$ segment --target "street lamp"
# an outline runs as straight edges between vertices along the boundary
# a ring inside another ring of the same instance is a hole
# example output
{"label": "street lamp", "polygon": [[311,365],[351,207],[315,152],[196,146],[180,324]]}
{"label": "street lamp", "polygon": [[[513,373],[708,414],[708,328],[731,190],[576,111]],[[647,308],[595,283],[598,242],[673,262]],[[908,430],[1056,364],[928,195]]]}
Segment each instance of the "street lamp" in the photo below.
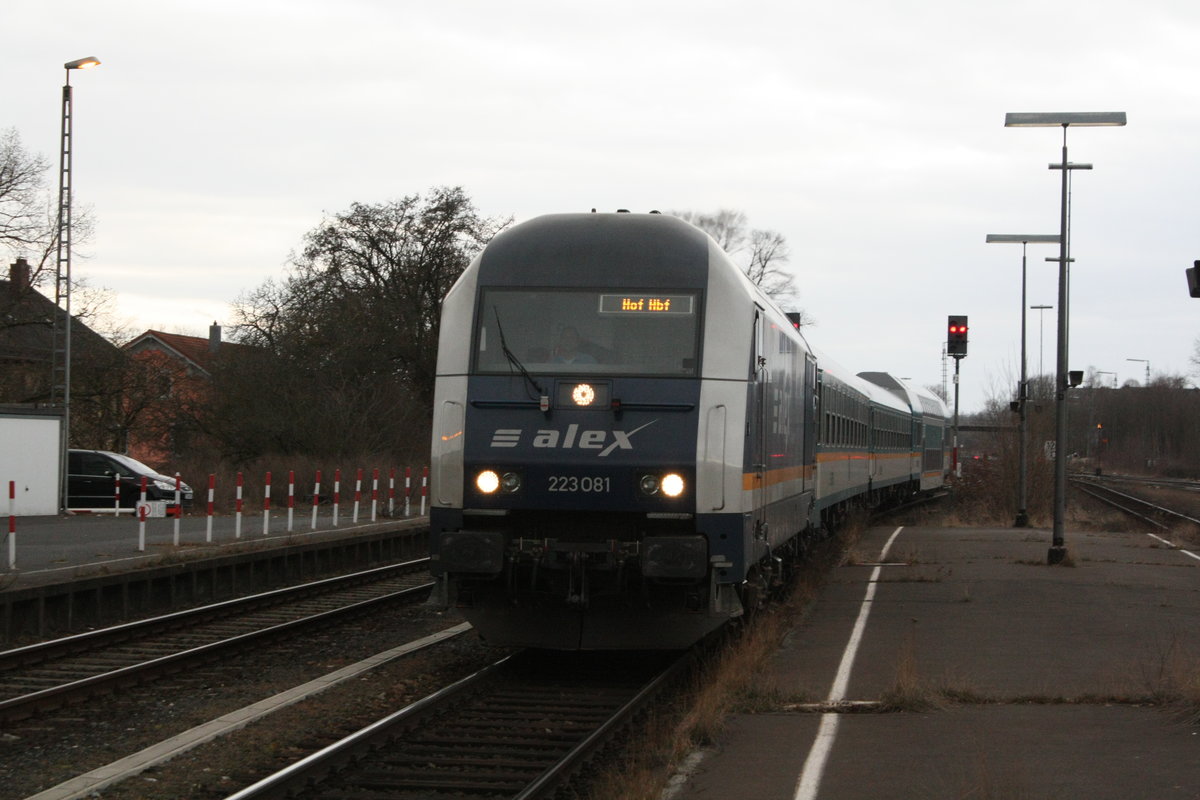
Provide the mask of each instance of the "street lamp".
{"label": "street lamp", "polygon": [[1026,347],[1026,289],[1027,285],[1026,262],[1026,251],[1028,243],[1057,243],[1061,238],[1057,235],[1015,234],[987,234],[986,243],[1020,243],[1022,248],[1021,314],[1020,377],[1018,388],[1017,408],[1019,415],[1019,458],[1018,509],[1013,527],[1028,527],[1027,500],[1027,447],[1028,435],[1027,412],[1028,390]]}
{"label": "street lamp", "polygon": [[1091,169],[1091,164],[1071,164],[1068,159],[1067,129],[1072,126],[1125,126],[1126,112],[1015,113],[1006,113],[1005,127],[1061,127],[1063,131],[1062,164],[1050,164],[1050,169],[1062,169],[1061,190],[1059,258],[1047,261],[1057,261],[1059,265],[1058,296],[1058,339],[1056,373],[1055,495],[1052,543],[1048,553],[1048,564],[1061,563],[1066,557],[1064,530],[1066,511],[1066,465],[1068,440],[1066,392],[1068,387],[1069,249],[1069,173],[1075,169]]}
{"label": "street lamp", "polygon": [[50,395],[52,405],[59,398],[58,391],[61,384],[62,430],[60,441],[60,501],[63,512],[68,508],[68,459],[70,424],[71,378],[71,226],[72,189],[71,182],[72,150],[72,89],[70,85],[71,70],[88,69],[99,65],[100,61],[93,56],[64,63],[66,78],[62,92],[61,134],[55,300],[60,309],[55,315],[52,328],[52,370]]}
{"label": "street lamp", "polygon": [[1044,355],[1044,310],[1054,309],[1052,305],[1035,305],[1029,307],[1033,310],[1039,310],[1039,376],[1044,375],[1044,367],[1043,363]]}
{"label": "street lamp", "polygon": [[1127,358],[1126,361],[1137,362],[1141,362],[1146,364],[1145,371],[1146,376],[1144,386],[1148,388],[1150,384],[1150,378],[1151,374],[1150,365],[1150,361],[1146,359],[1134,358]]}

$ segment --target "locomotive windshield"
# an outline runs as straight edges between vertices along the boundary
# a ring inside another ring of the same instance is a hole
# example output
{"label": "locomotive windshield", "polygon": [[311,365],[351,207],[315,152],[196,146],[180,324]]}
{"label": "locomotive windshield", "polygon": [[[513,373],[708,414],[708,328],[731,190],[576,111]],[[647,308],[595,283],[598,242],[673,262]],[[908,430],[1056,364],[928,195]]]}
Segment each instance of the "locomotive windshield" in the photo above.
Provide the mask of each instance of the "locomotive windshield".
{"label": "locomotive windshield", "polygon": [[610,289],[596,290],[484,289],[478,315],[475,345],[475,371],[479,373],[508,373],[512,368],[503,352],[504,344],[530,373],[566,373],[692,376],[697,374],[699,340],[700,298],[695,291],[643,291],[617,292]]}

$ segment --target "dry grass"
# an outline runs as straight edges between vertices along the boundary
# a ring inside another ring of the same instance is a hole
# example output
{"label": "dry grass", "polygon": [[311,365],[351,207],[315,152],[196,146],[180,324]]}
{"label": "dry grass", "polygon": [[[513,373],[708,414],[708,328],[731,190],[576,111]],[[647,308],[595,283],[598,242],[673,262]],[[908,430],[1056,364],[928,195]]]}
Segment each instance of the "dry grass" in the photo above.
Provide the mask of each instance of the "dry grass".
{"label": "dry grass", "polygon": [[1174,636],[1168,641],[1160,643],[1155,651],[1141,665],[1138,673],[1148,695],[1156,704],[1176,709],[1191,723],[1200,725],[1200,653],[1193,652],[1182,644],[1179,636]]}
{"label": "dry grass", "polygon": [[1177,542],[1183,542],[1192,545],[1200,545],[1200,527],[1190,523],[1183,522],[1173,526],[1166,537]]}

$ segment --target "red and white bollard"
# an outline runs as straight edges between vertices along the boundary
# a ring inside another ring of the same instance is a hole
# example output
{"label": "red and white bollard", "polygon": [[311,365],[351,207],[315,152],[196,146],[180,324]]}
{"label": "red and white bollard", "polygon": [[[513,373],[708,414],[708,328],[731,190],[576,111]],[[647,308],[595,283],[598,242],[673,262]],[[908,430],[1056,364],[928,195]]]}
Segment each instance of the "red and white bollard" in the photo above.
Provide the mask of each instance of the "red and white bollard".
{"label": "red and white bollard", "polygon": [[119,516],[121,495],[121,479],[120,474],[114,474],[114,517]]}
{"label": "red and white bollard", "polygon": [[372,522],[376,521],[378,497],[379,472],[378,468],[374,468],[372,474],[371,510],[371,514],[370,518]]}
{"label": "red and white bollard", "polygon": [[405,486],[404,509],[404,516],[407,518],[410,514],[411,488],[411,467],[405,467]]}
{"label": "red and white bollard", "polygon": [[268,471],[265,476],[264,489],[263,520],[263,535],[266,536],[269,532],[269,517],[270,507],[271,485],[271,472]]}
{"label": "red and white bollard", "polygon": [[388,517],[394,517],[395,513],[395,467],[390,467],[389,472],[388,499]]}
{"label": "red and white bollard", "polygon": [[174,504],[175,507],[173,529],[173,545],[177,548],[180,544],[180,520],[182,512],[181,497],[181,477],[179,472],[175,472],[175,481]]}
{"label": "red and white bollard", "polygon": [[137,509],[137,515],[139,523],[139,533],[138,552],[144,552],[146,544],[145,529],[149,508],[147,502],[147,478],[143,475],[140,482],[140,499]]}
{"label": "red and white bollard", "polygon": [[9,505],[8,528],[8,568],[11,570],[15,569],[16,563],[16,528],[15,505],[15,481],[9,481]]}
{"label": "red and white bollard", "polygon": [[317,469],[315,475],[312,504],[312,517],[311,526],[312,530],[316,530],[317,526],[318,509],[321,478],[321,471]]}
{"label": "red and white bollard", "polygon": [[426,512],[426,502],[428,491],[428,480],[429,468],[424,466],[422,474],[421,495],[420,512],[420,516],[425,516]]}
{"label": "red and white bollard", "polygon": [[243,504],[243,474],[239,471],[236,476],[235,520],[235,539],[240,539],[241,535]]}
{"label": "red and white bollard", "polygon": [[356,473],[356,480],[354,498],[352,520],[354,524],[358,524],[359,511],[361,496],[361,488],[363,471],[360,467]]}
{"label": "red and white bollard", "polygon": [[212,538],[214,508],[215,474],[210,474],[208,478],[207,503],[206,506],[206,542],[211,544]]}
{"label": "red and white bollard", "polygon": [[332,524],[335,529],[338,525],[338,521],[340,505],[340,487],[341,473],[340,468],[335,470],[334,484],[333,505]]}
{"label": "red and white bollard", "polygon": [[294,503],[294,485],[295,487],[294,471],[289,471],[288,476],[288,490],[287,513],[287,525],[286,529],[289,534],[293,531]]}

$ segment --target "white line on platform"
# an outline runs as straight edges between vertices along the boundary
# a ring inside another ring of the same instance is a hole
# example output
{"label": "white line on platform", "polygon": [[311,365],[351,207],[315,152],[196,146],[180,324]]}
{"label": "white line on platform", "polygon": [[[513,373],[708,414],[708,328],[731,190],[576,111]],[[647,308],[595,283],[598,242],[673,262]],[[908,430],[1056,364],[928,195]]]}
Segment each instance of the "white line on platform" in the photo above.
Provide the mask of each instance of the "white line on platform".
{"label": "white line on platform", "polygon": [[1148,536],[1184,554],[1196,560],[1200,560],[1200,556],[1187,550],[1180,548],[1177,544],[1152,533],[1149,533]]}
{"label": "white line on platform", "polygon": [[[875,566],[868,583],[867,590],[847,646],[843,654],[827,703],[835,704],[845,700],[845,694],[856,655],[870,611],[883,564],[894,541],[903,529],[902,525],[892,533],[883,547],[879,559],[880,564]],[[814,744],[806,760],[796,786],[795,800],[815,800],[828,756],[835,741],[841,715],[836,713],[827,713],[822,715],[820,727]]]}

